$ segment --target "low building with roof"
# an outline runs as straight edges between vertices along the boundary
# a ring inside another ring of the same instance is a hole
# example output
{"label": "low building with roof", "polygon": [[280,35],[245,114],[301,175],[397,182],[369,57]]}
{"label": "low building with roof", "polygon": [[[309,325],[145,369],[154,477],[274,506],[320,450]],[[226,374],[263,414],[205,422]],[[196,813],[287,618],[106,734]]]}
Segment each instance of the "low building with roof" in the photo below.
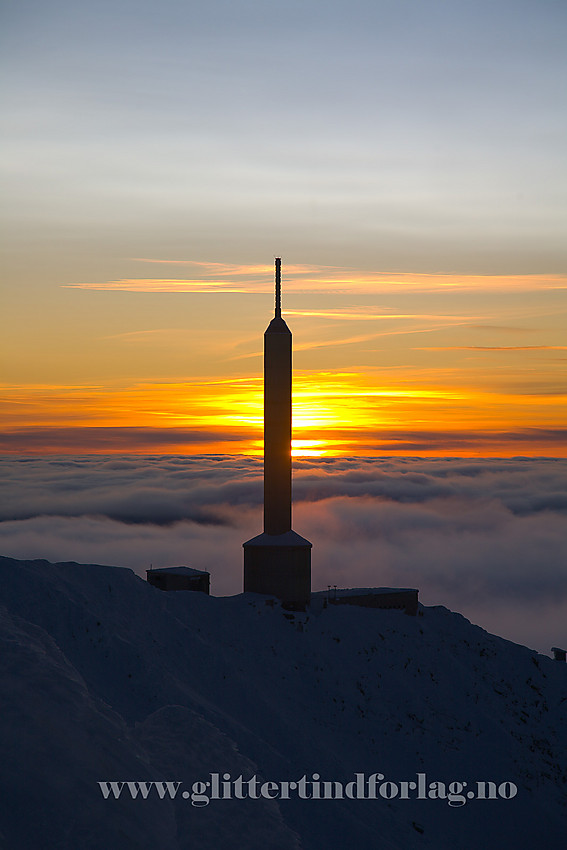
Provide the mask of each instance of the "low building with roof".
{"label": "low building with roof", "polygon": [[147,570],[147,581],[153,586],[159,589],[167,591],[177,591],[181,590],[203,592],[209,595],[210,589],[210,574],[206,571],[199,570],[185,566],[177,566],[155,569],[151,569]]}
{"label": "low building with roof", "polygon": [[418,613],[418,589],[381,587],[375,588],[355,588],[341,589],[330,586],[328,590],[315,595],[323,595],[328,604],[346,604],[365,607],[388,609],[399,609],[404,610],[406,614],[414,616]]}

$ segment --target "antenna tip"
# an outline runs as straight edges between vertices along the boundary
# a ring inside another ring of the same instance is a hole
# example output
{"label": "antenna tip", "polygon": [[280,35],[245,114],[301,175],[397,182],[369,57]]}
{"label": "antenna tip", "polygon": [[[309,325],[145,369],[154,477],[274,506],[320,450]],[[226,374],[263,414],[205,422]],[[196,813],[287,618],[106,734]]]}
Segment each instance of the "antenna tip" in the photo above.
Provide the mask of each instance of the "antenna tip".
{"label": "antenna tip", "polygon": [[281,258],[275,258],[275,317],[277,318],[281,317]]}

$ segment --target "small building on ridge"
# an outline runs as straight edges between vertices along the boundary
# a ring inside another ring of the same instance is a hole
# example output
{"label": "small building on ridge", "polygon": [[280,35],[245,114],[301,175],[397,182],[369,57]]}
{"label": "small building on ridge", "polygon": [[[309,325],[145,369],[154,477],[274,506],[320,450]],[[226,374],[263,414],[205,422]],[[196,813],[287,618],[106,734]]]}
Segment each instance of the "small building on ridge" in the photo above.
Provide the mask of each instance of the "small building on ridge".
{"label": "small building on ridge", "polygon": [[356,588],[344,589],[330,588],[325,594],[328,604],[346,604],[364,607],[387,609],[403,609],[407,615],[415,616],[418,612],[418,589],[378,587],[380,588]]}
{"label": "small building on ridge", "polygon": [[147,581],[153,586],[159,589],[167,591],[178,591],[180,590],[201,592],[209,594],[210,590],[210,574],[206,571],[199,570],[183,566],[176,566],[147,570]]}

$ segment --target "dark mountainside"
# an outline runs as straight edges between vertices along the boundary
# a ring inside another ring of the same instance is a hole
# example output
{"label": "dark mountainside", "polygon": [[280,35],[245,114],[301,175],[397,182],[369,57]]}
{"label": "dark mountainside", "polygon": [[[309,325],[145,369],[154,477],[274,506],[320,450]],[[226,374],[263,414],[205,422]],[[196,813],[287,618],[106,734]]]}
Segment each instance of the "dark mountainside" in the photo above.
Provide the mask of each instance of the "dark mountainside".
{"label": "dark mountainside", "polygon": [[[0,845],[8,850],[157,850],[302,849],[451,848],[550,848],[562,846],[567,824],[566,744],[567,666],[493,635],[444,608],[422,608],[417,618],[399,612],[332,606],[293,616],[253,594],[216,598],[199,593],[162,593],[124,568],[1,559],[3,652],[2,657],[2,803]],[[198,807],[181,795],[197,781],[211,781],[211,772],[280,783],[318,774],[322,781],[353,782],[356,773],[379,773],[399,785],[425,773],[426,782],[467,782],[464,793],[479,781],[517,784],[515,799],[471,799],[451,806],[448,799],[298,799],[224,799]],[[98,782],[153,781],[183,782],[174,800],[151,792],[147,799],[104,798]]]}

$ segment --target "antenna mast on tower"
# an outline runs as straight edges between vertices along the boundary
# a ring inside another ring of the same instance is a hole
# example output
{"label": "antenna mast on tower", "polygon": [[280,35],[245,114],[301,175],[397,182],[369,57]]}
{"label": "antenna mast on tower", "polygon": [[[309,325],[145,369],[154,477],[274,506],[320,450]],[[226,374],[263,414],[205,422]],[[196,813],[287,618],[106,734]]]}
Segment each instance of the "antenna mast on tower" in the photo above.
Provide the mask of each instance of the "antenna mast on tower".
{"label": "antenna mast on tower", "polygon": [[275,318],[281,318],[281,258],[275,258]]}

